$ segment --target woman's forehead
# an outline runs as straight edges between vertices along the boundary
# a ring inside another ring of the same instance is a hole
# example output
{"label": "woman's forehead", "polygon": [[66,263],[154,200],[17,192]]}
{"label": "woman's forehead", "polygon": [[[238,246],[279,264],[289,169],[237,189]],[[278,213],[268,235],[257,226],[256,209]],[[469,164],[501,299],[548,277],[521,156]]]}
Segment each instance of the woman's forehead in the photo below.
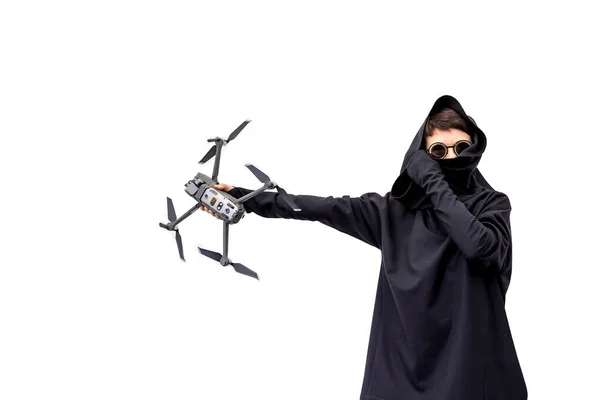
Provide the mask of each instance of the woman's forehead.
{"label": "woman's forehead", "polygon": [[426,138],[428,143],[439,142],[443,142],[444,144],[451,145],[460,140],[468,140],[472,142],[471,136],[467,133],[459,129],[451,128],[447,130],[442,130],[437,128],[433,128],[432,135]]}

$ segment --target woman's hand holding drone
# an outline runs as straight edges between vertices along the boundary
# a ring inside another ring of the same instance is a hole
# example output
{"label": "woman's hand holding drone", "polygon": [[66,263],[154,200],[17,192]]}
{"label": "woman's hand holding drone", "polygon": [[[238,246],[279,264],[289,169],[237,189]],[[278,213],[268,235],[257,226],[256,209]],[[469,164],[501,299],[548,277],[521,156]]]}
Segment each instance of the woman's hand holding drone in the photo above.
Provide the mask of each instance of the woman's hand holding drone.
{"label": "woman's hand holding drone", "polygon": [[[234,186],[227,184],[223,183],[219,183],[221,184],[214,185],[214,188],[219,190],[223,190],[227,192],[228,192],[234,188]],[[201,206],[200,209],[209,213],[215,217],[216,218],[220,220],[221,218],[210,209],[204,206]]]}

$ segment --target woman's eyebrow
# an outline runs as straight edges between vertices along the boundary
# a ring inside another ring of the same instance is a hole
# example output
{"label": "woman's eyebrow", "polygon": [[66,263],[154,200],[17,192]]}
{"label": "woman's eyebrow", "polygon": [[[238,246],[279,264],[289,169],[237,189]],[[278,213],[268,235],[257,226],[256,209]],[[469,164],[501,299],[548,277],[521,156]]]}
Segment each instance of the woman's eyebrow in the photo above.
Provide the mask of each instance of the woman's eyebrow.
{"label": "woman's eyebrow", "polygon": [[466,139],[458,139],[458,140],[451,142],[453,143],[448,143],[448,141],[443,141],[443,143],[447,146],[452,146],[459,142],[459,141],[466,140],[470,143],[473,143],[470,140]]}

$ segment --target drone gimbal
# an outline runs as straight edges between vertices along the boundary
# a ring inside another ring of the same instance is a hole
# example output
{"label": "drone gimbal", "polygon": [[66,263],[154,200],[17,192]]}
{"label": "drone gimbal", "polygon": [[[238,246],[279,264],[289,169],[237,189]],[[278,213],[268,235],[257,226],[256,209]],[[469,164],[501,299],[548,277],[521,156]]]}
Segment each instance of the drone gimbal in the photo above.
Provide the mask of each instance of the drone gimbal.
{"label": "drone gimbal", "polygon": [[198,202],[180,217],[177,217],[171,198],[167,197],[167,204],[168,224],[159,223],[159,226],[169,231],[175,231],[175,237],[180,257],[185,262],[181,237],[179,232],[178,225],[202,206],[208,207],[223,220],[223,255],[215,252],[198,247],[200,253],[218,262],[223,266],[232,265],[236,272],[258,279],[258,274],[240,263],[231,262],[228,256],[229,225],[238,223],[244,216],[246,212],[243,203],[264,191],[275,187],[283,199],[294,211],[301,211],[284,189],[271,180],[267,175],[251,164],[244,165],[263,183],[262,187],[237,199],[223,190],[214,189],[214,185],[218,184],[218,174],[222,147],[235,139],[238,135],[251,120],[246,120],[225,139],[218,137],[206,140],[215,143],[198,163],[203,164],[216,155],[212,178],[199,172],[193,179],[188,181],[185,186],[185,192]]}

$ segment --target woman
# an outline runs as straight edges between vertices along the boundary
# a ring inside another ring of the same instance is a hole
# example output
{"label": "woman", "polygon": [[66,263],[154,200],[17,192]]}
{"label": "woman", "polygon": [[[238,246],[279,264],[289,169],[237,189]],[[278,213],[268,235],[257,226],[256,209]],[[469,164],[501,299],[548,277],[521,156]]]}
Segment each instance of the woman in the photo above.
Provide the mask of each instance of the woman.
{"label": "woman", "polygon": [[[486,147],[486,136],[453,96],[444,95],[437,100],[416,135],[405,156],[401,171],[391,190],[383,196],[370,192],[358,197],[323,197],[307,195],[290,195],[301,211],[295,212],[274,192],[264,192],[244,203],[246,210],[267,218],[286,218],[317,221],[350,235],[380,249],[382,258],[361,396],[360,400],[423,400],[456,399],[521,400],[527,398],[527,390],[512,338],[504,306],[512,269],[512,243],[510,223],[511,204],[507,195],[492,188],[476,168]],[[220,183],[214,187],[227,191],[238,199],[252,190]]]}

